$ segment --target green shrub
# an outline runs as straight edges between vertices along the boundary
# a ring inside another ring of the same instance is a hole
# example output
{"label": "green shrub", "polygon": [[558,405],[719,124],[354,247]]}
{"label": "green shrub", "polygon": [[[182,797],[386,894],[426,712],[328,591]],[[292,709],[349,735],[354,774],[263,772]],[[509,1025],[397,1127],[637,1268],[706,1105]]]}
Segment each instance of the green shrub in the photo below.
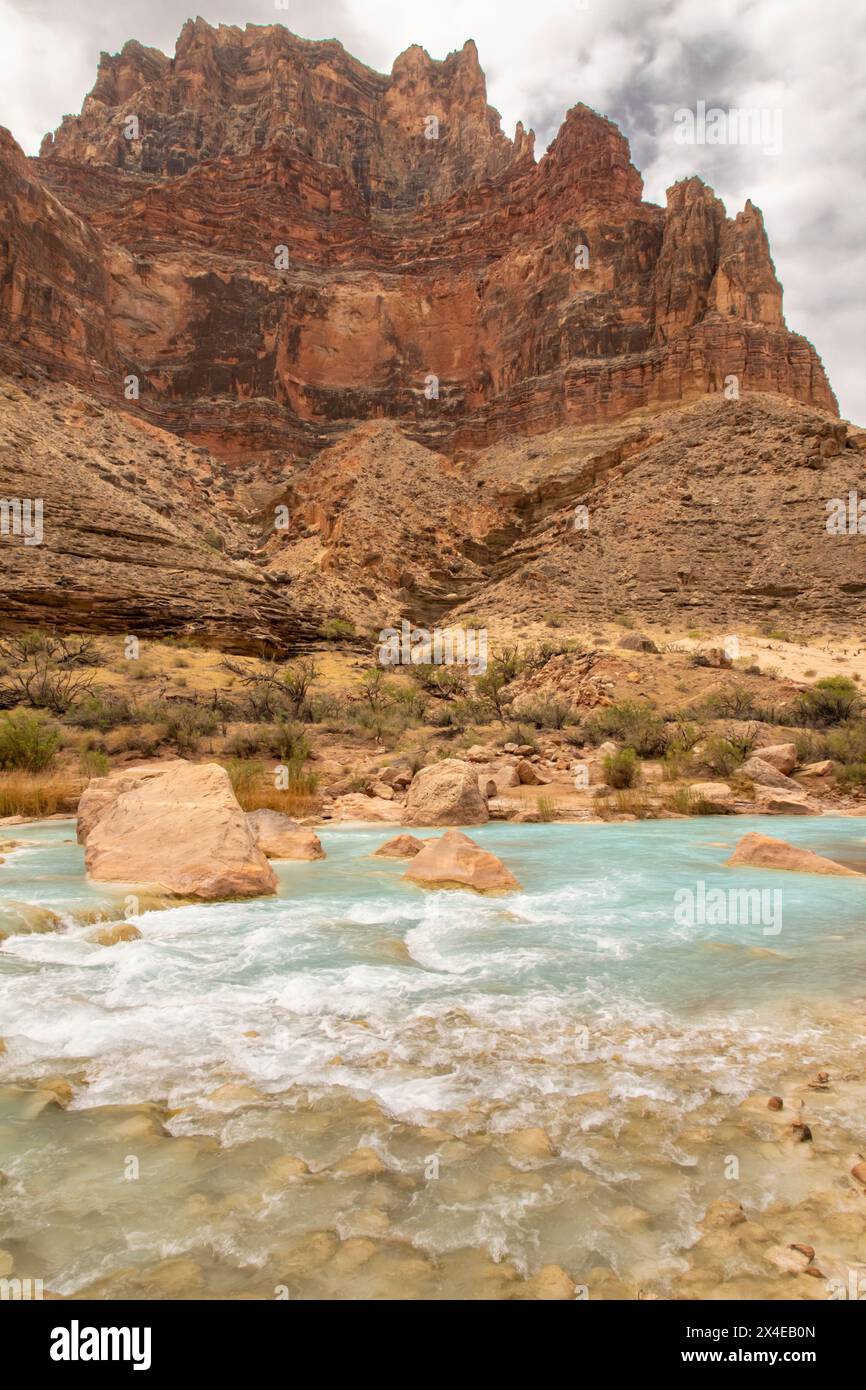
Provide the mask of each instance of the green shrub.
{"label": "green shrub", "polygon": [[537,798],[536,805],[540,821],[546,823],[553,822],[556,818],[556,801],[550,796],[542,795]]}
{"label": "green shrub", "polygon": [[844,676],[830,676],[817,681],[811,688],[800,693],[792,705],[792,722],[814,727],[829,727],[846,721],[859,713],[863,703],[854,681]]}
{"label": "green shrub", "polygon": [[647,707],[628,701],[621,701],[600,711],[589,719],[584,727],[584,733],[588,741],[597,745],[609,738],[615,738],[623,741],[641,757],[653,757],[663,755],[669,745],[670,735],[663,722],[655,712]]}
{"label": "green shrub", "polygon": [[529,730],[519,723],[515,723],[508,728],[503,742],[510,742],[520,746],[527,746],[534,752],[538,752],[538,742],[533,732]]}
{"label": "green shrub", "polygon": [[823,741],[826,750],[823,756],[832,758],[846,766],[854,766],[866,762],[866,719],[856,721],[849,721],[828,733]]}
{"label": "green shrub", "polygon": [[230,778],[235,795],[240,799],[251,792],[262,781],[264,774],[264,765],[260,762],[236,758],[229,761],[226,765],[226,770]]}
{"label": "green shrub", "polygon": [[668,729],[668,746],[671,751],[677,753],[689,753],[701,738],[703,729],[697,724],[687,720],[681,715],[675,714],[669,722],[674,726]]}
{"label": "green shrub", "polygon": [[745,754],[740,746],[736,745],[731,739],[720,736],[713,736],[706,741],[701,753],[701,761],[708,770],[718,775],[725,777],[732,775],[735,771],[745,760]]}
{"label": "green shrub", "polygon": [[166,706],[154,707],[155,720],[160,726],[160,732],[164,741],[173,744],[180,753],[197,753],[201,737],[215,735],[220,725],[216,714],[212,709],[194,705]]}
{"label": "green shrub", "polygon": [[572,705],[564,701],[552,699],[538,701],[533,704],[522,704],[519,713],[521,719],[525,719],[539,729],[561,729],[567,724],[574,724],[576,720],[576,715]]}
{"label": "green shrub", "polygon": [[603,773],[605,784],[616,790],[633,788],[638,785],[642,778],[642,772],[636,751],[632,747],[627,747],[606,757],[603,762]]}
{"label": "green shrub", "polygon": [[342,618],[334,617],[326,620],[319,629],[320,635],[323,639],[330,641],[337,641],[342,639],[353,638],[357,635],[353,622]]}
{"label": "green shrub", "polygon": [[82,775],[88,778],[107,776],[110,770],[110,760],[106,754],[93,748],[81,751],[79,762]]}
{"label": "green shrub", "polygon": [[830,755],[827,736],[817,733],[801,731],[795,734],[793,740],[796,746],[798,766],[828,758]]}
{"label": "green shrub", "polygon": [[753,719],[758,717],[752,693],[743,686],[731,684],[710,695],[706,702],[709,712],[716,717],[737,720]]}
{"label": "green shrub", "polygon": [[61,742],[60,733],[56,726],[35,715],[19,712],[0,715],[0,769],[11,771],[41,772],[48,768],[54,759]]}
{"label": "green shrub", "polygon": [[84,729],[106,732],[120,725],[134,722],[136,717],[134,708],[124,696],[94,691],[74,704],[66,713],[65,720],[68,724]]}
{"label": "green shrub", "polygon": [[664,772],[665,780],[672,781],[691,774],[694,769],[695,759],[690,752],[672,747],[663,756],[662,761]]}
{"label": "green shrub", "polygon": [[277,721],[271,724],[259,725],[249,729],[235,731],[227,741],[226,750],[234,759],[247,759],[261,757],[272,757],[284,762],[304,762],[310,755],[310,744],[300,725],[286,721]]}

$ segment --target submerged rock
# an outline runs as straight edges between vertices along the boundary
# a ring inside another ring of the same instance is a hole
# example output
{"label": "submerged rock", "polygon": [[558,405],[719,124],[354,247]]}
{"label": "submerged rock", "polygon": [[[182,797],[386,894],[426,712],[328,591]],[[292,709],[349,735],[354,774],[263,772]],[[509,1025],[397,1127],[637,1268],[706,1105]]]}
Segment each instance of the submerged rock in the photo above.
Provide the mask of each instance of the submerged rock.
{"label": "submerged rock", "polygon": [[88,934],[85,938],[90,942],[104,946],[109,946],[141,939],[142,932],[130,922],[116,922],[107,924]]}
{"label": "submerged rock", "polygon": [[50,933],[62,929],[63,921],[59,915],[45,907],[9,899],[0,906],[0,938],[16,934]]}
{"label": "submerged rock", "polygon": [[505,1136],[504,1145],[517,1159],[545,1159],[553,1157],[554,1153],[553,1147],[549,1136],[543,1128],[537,1126],[513,1131]]}
{"label": "submerged rock", "polygon": [[469,888],[481,893],[519,892],[520,884],[496,855],[482,849],[467,836],[456,830],[450,830],[438,839],[428,841],[402,876],[424,887],[453,888]]}
{"label": "submerged rock", "polygon": [[831,875],[865,877],[856,871],[806,849],[797,848],[783,841],[751,831],[740,840],[731,856],[725,863],[730,867],[754,867],[777,870]]}
{"label": "submerged rock", "polygon": [[325,858],[325,852],[317,835],[281,813],[270,809],[263,808],[247,814],[247,820],[258,847],[268,858],[311,861]]}
{"label": "submerged rock", "polygon": [[402,824],[419,826],[484,824],[489,818],[486,801],[480,790],[477,771],[467,762],[457,759],[446,759],[420,770],[411,783],[402,816]]}
{"label": "submerged rock", "polygon": [[78,835],[85,845],[85,862],[89,877],[95,881],[154,886],[176,895],[209,900],[276,892],[277,880],[254,837],[246,817],[238,803],[225,769],[215,764],[194,765],[182,760],[126,768],[90,782],[79,803]]}
{"label": "submerged rock", "polygon": [[372,857],[401,858],[411,858],[418,854],[424,847],[426,842],[412,835],[403,834],[391,838],[374,851]]}

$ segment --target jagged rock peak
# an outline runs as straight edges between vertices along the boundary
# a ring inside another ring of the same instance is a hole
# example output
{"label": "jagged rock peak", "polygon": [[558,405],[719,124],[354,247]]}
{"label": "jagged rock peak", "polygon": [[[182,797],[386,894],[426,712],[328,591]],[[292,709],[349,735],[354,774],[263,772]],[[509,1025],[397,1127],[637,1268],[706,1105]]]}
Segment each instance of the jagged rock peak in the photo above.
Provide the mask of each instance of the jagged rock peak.
{"label": "jagged rock peak", "polygon": [[[349,55],[338,41],[301,39],[282,25],[212,26],[199,17],[183,25],[173,58],[130,40],[118,55],[101,54],[97,80],[79,115],[65,117],[59,129],[42,141],[42,157],[109,166],[144,175],[177,176],[210,159],[248,155],[287,136],[299,152],[340,169],[372,206],[401,213],[442,198],[532,157],[533,137],[520,127],[513,142],[502,132],[499,114],[487,102],[486,83],[473,39],[442,60],[433,59],[421,46],[412,45],[396,58],[390,76],[378,73]],[[131,139],[127,122],[131,116],[137,122]]]}

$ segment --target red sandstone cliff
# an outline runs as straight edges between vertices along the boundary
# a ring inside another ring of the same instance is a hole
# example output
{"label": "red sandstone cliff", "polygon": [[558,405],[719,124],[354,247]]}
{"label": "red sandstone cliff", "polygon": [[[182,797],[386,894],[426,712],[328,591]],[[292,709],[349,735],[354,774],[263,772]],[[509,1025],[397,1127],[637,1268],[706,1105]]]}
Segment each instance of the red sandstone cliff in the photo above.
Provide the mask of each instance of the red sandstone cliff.
{"label": "red sandstone cliff", "polygon": [[[36,357],[52,371],[124,406],[123,378],[133,372],[142,383],[137,412],[227,458],[257,462],[275,478],[287,460],[309,457],[360,419],[395,417],[412,437],[446,453],[569,424],[619,418],[636,407],[700,396],[736,374],[741,389],[778,393],[836,413],[835,399],[811,344],[787,329],[760,212],[750,204],[733,220],[702,181],[691,177],[669,189],[667,210],[645,203],[626,140],[612,123],[580,104],[569,112],[555,141],[537,165],[522,127],[509,141],[488,101],[474,43],[438,63],[413,46],[384,77],[351,58],[338,43],[299,40],[279,25],[214,28],[198,19],[183,26],[174,59],[131,41],[117,57],[102,55],[97,81],[79,117],[66,117],[37,160],[26,161],[7,136],[0,147],[0,334],[7,353]],[[278,246],[286,248],[287,269],[275,268]],[[130,116],[138,122],[138,139],[126,139]]]}

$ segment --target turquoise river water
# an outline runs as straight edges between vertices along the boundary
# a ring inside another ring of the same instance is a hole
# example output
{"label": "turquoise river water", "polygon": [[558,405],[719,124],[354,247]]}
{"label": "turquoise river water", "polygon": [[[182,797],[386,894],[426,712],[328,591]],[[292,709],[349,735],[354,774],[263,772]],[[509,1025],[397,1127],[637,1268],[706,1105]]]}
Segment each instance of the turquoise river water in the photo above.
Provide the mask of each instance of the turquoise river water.
{"label": "turquoise river water", "polygon": [[[18,844],[0,865],[0,1084],[0,1243],[21,1273],[62,1294],[146,1297],[527,1297],[550,1265],[591,1297],[668,1296],[687,1278],[697,1296],[780,1296],[777,1272],[749,1247],[724,1262],[694,1261],[705,1206],[720,1198],[739,1201],[755,1220],[802,1223],[804,1204],[832,1259],[854,1259],[832,1221],[846,1205],[845,1158],[864,1144],[861,1092],[866,987],[866,880],[726,869],[724,861],[746,830],[768,832],[866,870],[866,820],[818,817],[765,820],[713,818],[620,824],[489,825],[469,832],[515,872],[523,890],[501,898],[421,890],[400,880],[406,863],[369,857],[392,828],[322,830],[325,861],[277,864],[278,897],[131,913],[142,938],[105,948],[86,939],[95,913],[121,917],[123,896],[87,884],[72,821],[7,827]],[[822,1107],[813,1145],[794,1145],[754,1096],[785,1094],[788,1129],[801,1100]],[[61,929],[21,931],[20,903],[59,913]],[[59,1107],[31,1088],[60,1077],[72,1090]],[[820,1068],[833,1076],[828,1094],[806,1089]],[[728,891],[752,893],[748,912]]]}

